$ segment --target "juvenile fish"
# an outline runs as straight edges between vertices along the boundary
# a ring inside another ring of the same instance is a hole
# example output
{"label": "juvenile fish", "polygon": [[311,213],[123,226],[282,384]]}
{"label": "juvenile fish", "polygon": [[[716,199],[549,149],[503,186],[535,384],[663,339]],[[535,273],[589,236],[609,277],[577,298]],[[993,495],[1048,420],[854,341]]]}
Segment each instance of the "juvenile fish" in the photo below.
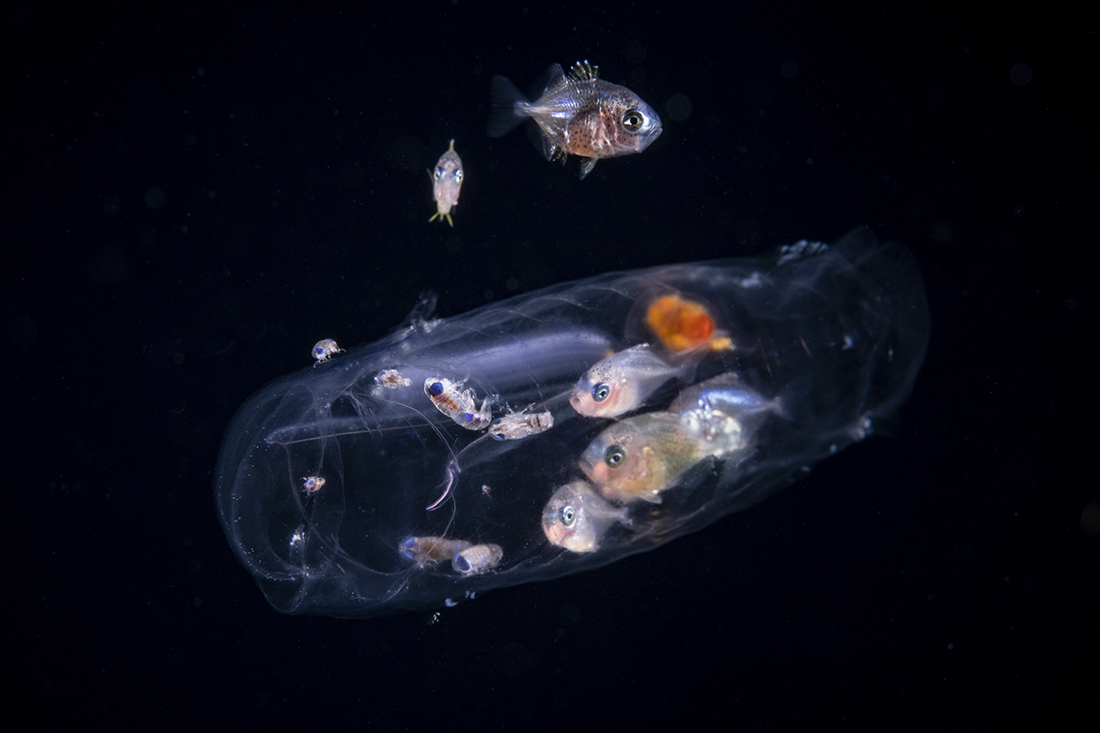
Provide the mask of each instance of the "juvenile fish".
{"label": "juvenile fish", "polygon": [[616,353],[602,360],[593,366],[579,379],[572,392],[570,403],[579,414],[594,417],[615,417],[637,409],[650,394],[670,379],[680,377],[694,368],[694,362],[686,361],[678,365],[669,364],[651,350],[649,344],[641,344]]}
{"label": "juvenile fish", "polygon": [[454,149],[454,142],[452,138],[449,148],[439,159],[433,172],[428,172],[433,182],[433,194],[437,207],[437,212],[429,219],[430,223],[437,218],[445,219],[453,228],[453,220],[450,213],[451,208],[457,205],[464,174],[461,159]]}
{"label": "juvenile fish", "polygon": [[743,419],[770,414],[782,416],[783,412],[779,400],[766,398],[748,387],[734,373],[726,373],[692,386],[682,391],[679,397],[669,406],[668,411],[685,415],[691,413],[702,415],[713,415],[718,414],[733,415]]}
{"label": "juvenile fish", "polygon": [[660,492],[671,487],[687,470],[708,457],[726,455],[743,447],[742,433],[739,421],[731,417],[722,424],[722,430],[706,435],[689,421],[685,423],[678,414],[667,412],[650,412],[620,421],[610,426],[592,441],[581,456],[580,468],[591,481],[599,486],[605,497],[624,502],[639,500],[661,503]]}
{"label": "juvenile fish", "polygon": [[595,492],[589,484],[583,481],[575,481],[557,489],[543,510],[542,526],[547,539],[553,544],[577,553],[588,553],[598,549],[600,540],[607,530],[615,523],[630,525],[626,508],[613,506]]}
{"label": "juvenile fish", "polygon": [[557,63],[550,67],[548,84],[535,102],[528,101],[510,80],[496,75],[491,82],[491,96],[496,109],[488,124],[488,134],[493,137],[503,136],[527,118],[538,126],[538,145],[547,160],[562,159],[571,154],[583,158],[580,173],[581,180],[590,172],[598,160],[641,152],[661,134],[661,121],[652,108],[627,88],[598,79],[598,67],[586,61],[577,61],[567,75]]}

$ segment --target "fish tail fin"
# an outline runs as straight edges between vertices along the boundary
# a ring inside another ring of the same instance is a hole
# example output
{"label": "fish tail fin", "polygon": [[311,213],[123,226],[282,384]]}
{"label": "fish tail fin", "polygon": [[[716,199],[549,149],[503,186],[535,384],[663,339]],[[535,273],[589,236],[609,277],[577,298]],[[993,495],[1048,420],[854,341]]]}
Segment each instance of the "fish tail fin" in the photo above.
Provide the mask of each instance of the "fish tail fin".
{"label": "fish tail fin", "polygon": [[492,78],[490,89],[493,110],[487,124],[487,131],[490,137],[501,137],[509,132],[523,121],[527,116],[520,106],[529,102],[526,98],[510,80],[502,76],[497,75]]}

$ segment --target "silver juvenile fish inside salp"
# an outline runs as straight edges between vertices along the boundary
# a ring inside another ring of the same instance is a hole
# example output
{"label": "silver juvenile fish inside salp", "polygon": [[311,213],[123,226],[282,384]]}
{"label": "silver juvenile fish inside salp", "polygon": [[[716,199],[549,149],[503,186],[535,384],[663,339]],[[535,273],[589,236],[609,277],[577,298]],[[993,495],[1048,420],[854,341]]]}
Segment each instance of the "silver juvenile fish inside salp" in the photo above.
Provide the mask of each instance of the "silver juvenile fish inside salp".
{"label": "silver juvenile fish inside salp", "polygon": [[495,110],[488,124],[488,134],[493,137],[503,136],[525,119],[530,119],[539,127],[538,144],[547,160],[563,159],[570,154],[584,158],[579,172],[582,179],[590,172],[598,160],[641,152],[661,134],[661,121],[653,109],[628,88],[598,79],[598,68],[587,61],[577,61],[567,75],[557,63],[550,67],[548,83],[540,97],[533,102],[527,100],[510,80],[495,75],[490,86]]}
{"label": "silver juvenile fish inside salp", "polygon": [[454,149],[454,141],[452,138],[449,148],[439,159],[433,172],[428,171],[433,183],[433,194],[437,207],[437,213],[430,218],[430,222],[438,218],[445,219],[453,228],[453,220],[450,213],[451,208],[457,205],[464,174],[461,159]]}

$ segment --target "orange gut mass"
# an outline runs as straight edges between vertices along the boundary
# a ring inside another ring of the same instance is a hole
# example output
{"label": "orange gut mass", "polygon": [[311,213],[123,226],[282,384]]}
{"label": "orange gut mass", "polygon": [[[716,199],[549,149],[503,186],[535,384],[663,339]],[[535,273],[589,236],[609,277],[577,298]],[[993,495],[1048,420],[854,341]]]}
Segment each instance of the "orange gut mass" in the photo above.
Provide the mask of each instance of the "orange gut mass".
{"label": "orange gut mass", "polygon": [[[679,352],[692,349],[710,341],[714,335],[715,323],[704,304],[684,299],[678,295],[666,295],[655,299],[646,311],[646,322],[649,328],[671,352]],[[714,349],[729,348],[729,338],[716,338],[712,345]]]}

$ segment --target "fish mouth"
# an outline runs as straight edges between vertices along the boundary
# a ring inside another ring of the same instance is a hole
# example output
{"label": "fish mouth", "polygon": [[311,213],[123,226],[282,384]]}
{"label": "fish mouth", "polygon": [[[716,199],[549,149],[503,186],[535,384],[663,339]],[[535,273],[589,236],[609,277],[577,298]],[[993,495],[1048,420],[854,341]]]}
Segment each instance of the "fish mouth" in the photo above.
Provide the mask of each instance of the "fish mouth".
{"label": "fish mouth", "polygon": [[662,125],[657,121],[653,129],[640,133],[638,143],[637,152],[640,152],[644,150],[655,140],[659,137],[663,130]]}
{"label": "fish mouth", "polygon": [[583,415],[589,415],[588,407],[584,399],[585,395],[578,389],[575,389],[569,400],[570,404],[577,413]]}

